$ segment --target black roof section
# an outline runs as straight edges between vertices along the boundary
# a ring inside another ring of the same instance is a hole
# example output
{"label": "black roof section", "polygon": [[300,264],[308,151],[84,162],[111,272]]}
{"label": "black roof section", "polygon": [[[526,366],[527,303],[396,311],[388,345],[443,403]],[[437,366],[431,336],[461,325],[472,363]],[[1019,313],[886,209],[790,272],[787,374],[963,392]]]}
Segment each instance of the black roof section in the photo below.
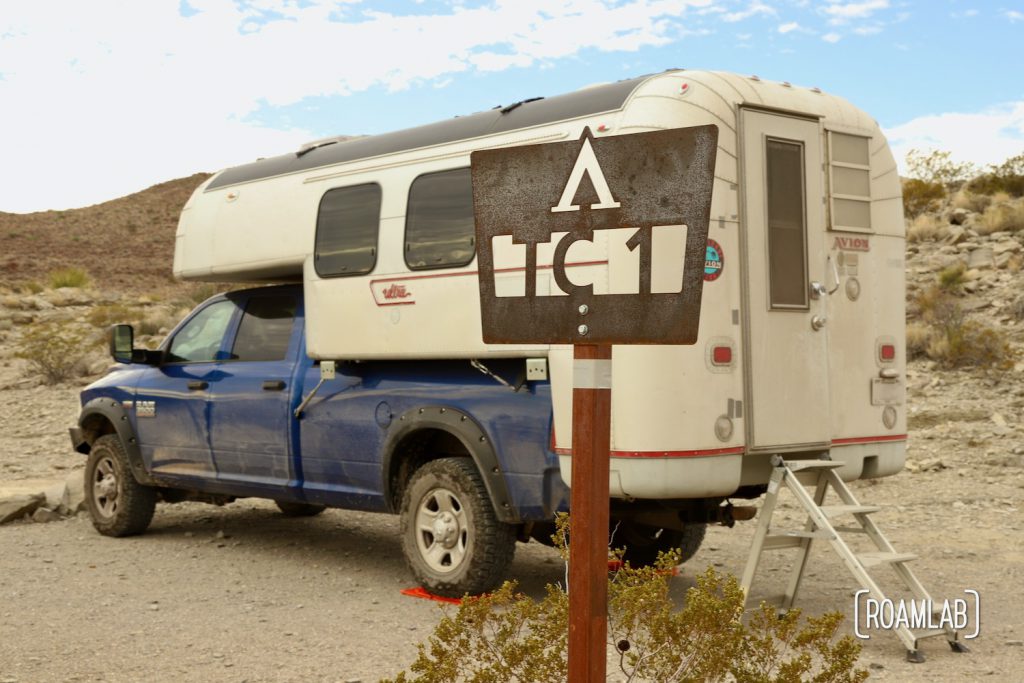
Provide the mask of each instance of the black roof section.
{"label": "black roof section", "polygon": [[637,78],[589,88],[553,97],[528,100],[504,107],[404,130],[318,146],[228,169],[217,176],[207,187],[207,191],[226,186],[372,157],[513,130],[620,109],[633,91],[648,75]]}

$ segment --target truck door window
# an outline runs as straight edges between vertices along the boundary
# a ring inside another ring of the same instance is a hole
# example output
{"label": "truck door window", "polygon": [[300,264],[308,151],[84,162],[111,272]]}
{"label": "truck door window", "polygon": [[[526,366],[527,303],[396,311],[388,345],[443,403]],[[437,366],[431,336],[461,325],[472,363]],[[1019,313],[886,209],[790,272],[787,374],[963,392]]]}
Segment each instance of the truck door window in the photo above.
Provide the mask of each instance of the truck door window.
{"label": "truck door window", "polygon": [[296,306],[295,297],[290,295],[251,296],[244,313],[231,352],[231,359],[243,361],[276,361],[285,359],[291,336]]}
{"label": "truck door window", "polygon": [[315,242],[314,265],[318,276],[325,277],[355,275],[368,273],[373,270],[376,261],[381,201],[381,188],[376,183],[333,189],[326,192],[321,200],[318,213]]}
{"label": "truck door window", "polygon": [[410,188],[406,220],[405,249],[405,259],[409,269],[416,270],[464,266],[471,262],[475,253],[475,239],[470,168],[421,175],[415,179]]}
{"label": "truck door window", "polygon": [[205,362],[215,360],[225,333],[236,307],[232,301],[219,301],[208,306],[200,311],[179,330],[172,340],[168,352],[168,362]]}
{"label": "truck door window", "polygon": [[767,218],[770,304],[771,308],[806,308],[808,304],[808,281],[806,273],[806,236],[804,188],[804,148],[800,142],[767,138],[766,144]]}

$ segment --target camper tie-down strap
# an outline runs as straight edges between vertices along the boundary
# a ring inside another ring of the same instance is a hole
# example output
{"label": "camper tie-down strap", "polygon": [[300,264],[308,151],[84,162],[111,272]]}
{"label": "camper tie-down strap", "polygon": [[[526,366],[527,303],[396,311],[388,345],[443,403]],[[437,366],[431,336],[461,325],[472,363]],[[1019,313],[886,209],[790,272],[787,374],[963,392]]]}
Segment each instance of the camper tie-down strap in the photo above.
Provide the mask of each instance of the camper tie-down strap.
{"label": "camper tie-down strap", "polygon": [[611,389],[611,377],[612,361],[608,359],[574,359],[573,364],[573,389]]}

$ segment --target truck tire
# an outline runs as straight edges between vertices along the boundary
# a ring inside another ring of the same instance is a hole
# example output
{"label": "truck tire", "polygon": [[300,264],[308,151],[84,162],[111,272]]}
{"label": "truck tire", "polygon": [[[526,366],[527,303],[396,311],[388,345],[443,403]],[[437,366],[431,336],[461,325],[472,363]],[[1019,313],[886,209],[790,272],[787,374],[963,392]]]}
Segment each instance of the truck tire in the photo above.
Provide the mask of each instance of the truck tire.
{"label": "truck tire", "polygon": [[624,548],[623,560],[635,567],[654,565],[660,552],[678,549],[681,554],[681,563],[690,560],[697,552],[705,536],[707,524],[701,523],[686,524],[684,530],[665,529],[636,523],[628,520],[622,520],[613,539],[613,546]]}
{"label": "truck tire", "polygon": [[132,475],[124,447],[117,435],[109,434],[100,437],[93,444],[85,467],[84,482],[86,504],[96,530],[105,536],[120,537],[141,534],[149,525],[153,516],[157,499],[156,489],[139,484]]}
{"label": "truck tire", "polygon": [[283,515],[290,517],[311,517],[319,514],[326,509],[326,505],[278,501],[274,501]]}
{"label": "truck tire", "polygon": [[484,593],[500,584],[514,555],[516,538],[514,526],[498,521],[482,479],[473,461],[467,458],[444,458],[428,462],[413,474],[404,492],[401,513],[401,533],[404,554],[415,577],[426,590],[437,595],[456,598]]}

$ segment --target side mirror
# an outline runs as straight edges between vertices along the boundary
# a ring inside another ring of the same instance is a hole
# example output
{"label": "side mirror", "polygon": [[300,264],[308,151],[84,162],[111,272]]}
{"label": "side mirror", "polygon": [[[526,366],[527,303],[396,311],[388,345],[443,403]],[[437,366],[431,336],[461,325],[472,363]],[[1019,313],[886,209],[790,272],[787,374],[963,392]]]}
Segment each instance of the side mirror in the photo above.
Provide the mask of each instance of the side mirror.
{"label": "side mirror", "polygon": [[127,324],[116,324],[111,327],[109,340],[110,344],[110,353],[114,360],[119,363],[129,363],[133,362],[133,350],[134,334],[132,326]]}

